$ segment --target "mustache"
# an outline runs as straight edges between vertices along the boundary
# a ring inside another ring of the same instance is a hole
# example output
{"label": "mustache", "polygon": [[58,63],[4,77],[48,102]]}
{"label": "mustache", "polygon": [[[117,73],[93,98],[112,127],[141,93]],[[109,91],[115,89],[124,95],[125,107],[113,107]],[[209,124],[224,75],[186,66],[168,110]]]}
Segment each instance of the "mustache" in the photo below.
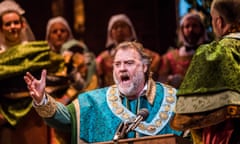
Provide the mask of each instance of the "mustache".
{"label": "mustache", "polygon": [[120,77],[124,77],[128,76],[128,73],[127,72],[123,72],[119,74]]}

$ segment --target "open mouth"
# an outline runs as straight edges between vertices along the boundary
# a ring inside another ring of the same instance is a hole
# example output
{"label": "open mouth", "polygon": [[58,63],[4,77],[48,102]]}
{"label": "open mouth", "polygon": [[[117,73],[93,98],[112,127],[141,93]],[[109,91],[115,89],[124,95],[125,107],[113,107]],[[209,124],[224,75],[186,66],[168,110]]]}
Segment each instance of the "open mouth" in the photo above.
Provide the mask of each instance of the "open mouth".
{"label": "open mouth", "polygon": [[127,74],[124,74],[120,76],[121,81],[122,83],[126,83],[129,82],[130,78]]}
{"label": "open mouth", "polygon": [[12,29],[10,30],[9,31],[9,32],[14,34],[19,32],[18,31],[17,29]]}

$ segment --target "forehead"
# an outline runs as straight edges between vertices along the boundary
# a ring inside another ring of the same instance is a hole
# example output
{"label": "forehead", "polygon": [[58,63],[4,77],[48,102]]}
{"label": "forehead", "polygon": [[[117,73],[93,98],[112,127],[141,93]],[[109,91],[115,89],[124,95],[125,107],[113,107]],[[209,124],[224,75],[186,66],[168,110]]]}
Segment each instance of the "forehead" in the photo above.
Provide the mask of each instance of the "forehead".
{"label": "forehead", "polygon": [[184,21],[183,25],[192,24],[200,24],[199,20],[198,20],[195,18],[188,18]]}
{"label": "forehead", "polygon": [[119,49],[116,53],[114,60],[117,61],[122,61],[120,60],[124,61],[125,60],[136,59],[140,60],[140,54],[134,49],[130,48],[127,48],[123,49]]}
{"label": "forehead", "polygon": [[52,24],[50,28],[51,29],[67,29],[65,25],[64,24],[60,22],[55,22],[57,23]]}
{"label": "forehead", "polygon": [[128,26],[128,23],[122,20],[119,20],[115,22],[114,23],[112,27],[120,26],[124,26],[122,25],[127,26]]}
{"label": "forehead", "polygon": [[20,19],[20,15],[15,12],[6,12],[8,13],[4,13],[2,16],[2,20],[5,21],[3,20],[16,19]]}

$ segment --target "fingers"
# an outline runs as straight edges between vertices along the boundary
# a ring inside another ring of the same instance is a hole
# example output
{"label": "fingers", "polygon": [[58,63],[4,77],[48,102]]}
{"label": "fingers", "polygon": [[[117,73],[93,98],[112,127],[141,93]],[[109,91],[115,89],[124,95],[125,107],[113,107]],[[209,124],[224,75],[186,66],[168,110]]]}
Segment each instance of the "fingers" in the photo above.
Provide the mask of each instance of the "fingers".
{"label": "fingers", "polygon": [[30,72],[27,72],[25,76],[31,81],[33,81],[35,79],[34,76],[32,76]]}
{"label": "fingers", "polygon": [[48,70],[44,69],[41,74],[41,79],[42,83],[46,83],[46,79],[47,71]]}
{"label": "fingers", "polygon": [[26,72],[26,76],[25,74],[24,79],[27,85],[28,90],[29,89],[31,97],[33,93],[30,92],[33,91],[34,87],[33,82],[34,84],[34,80],[37,80],[30,74],[32,73]]}
{"label": "fingers", "polygon": [[[24,79],[29,86],[34,80],[38,80],[29,72],[26,72],[26,76],[25,74]],[[45,83],[46,80],[44,79],[46,79],[46,75],[47,73],[45,69],[44,69],[41,74],[41,81],[42,79]]]}
{"label": "fingers", "polygon": [[26,71],[26,76],[25,74],[24,79],[27,85],[27,87],[29,91],[30,96],[36,101],[37,101],[37,102],[41,100],[42,96],[41,93],[42,95],[41,88],[41,83],[47,81],[45,80],[46,78],[46,70],[43,70],[42,72],[40,81],[35,78],[31,73],[27,72]]}
{"label": "fingers", "polygon": [[24,77],[24,79],[28,87],[28,89],[31,89],[31,85],[35,78],[34,78],[28,71]]}
{"label": "fingers", "polygon": [[24,76],[24,79],[27,85],[30,85],[31,84],[31,80],[26,76]]}

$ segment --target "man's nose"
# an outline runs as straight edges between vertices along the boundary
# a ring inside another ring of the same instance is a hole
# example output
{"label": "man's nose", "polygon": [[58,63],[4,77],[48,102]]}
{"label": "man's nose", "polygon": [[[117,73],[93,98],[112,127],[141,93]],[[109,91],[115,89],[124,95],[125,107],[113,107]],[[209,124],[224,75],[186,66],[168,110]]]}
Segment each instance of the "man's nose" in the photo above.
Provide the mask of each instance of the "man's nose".
{"label": "man's nose", "polygon": [[124,70],[126,70],[126,65],[123,63],[121,64],[119,69],[123,71]]}

